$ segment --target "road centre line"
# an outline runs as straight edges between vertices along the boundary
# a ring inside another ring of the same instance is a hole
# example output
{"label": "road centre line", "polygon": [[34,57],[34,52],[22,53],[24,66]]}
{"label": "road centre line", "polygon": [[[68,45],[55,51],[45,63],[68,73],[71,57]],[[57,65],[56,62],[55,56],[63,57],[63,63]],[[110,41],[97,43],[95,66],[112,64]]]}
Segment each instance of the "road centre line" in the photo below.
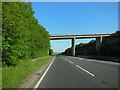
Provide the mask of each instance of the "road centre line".
{"label": "road centre line", "polygon": [[62,57],[63,59],[67,60],[69,60],[64,57]]}
{"label": "road centre line", "polygon": [[77,65],[75,66],[81,69],[92,76],[96,76],[83,68]]}
{"label": "road centre line", "polygon": [[55,59],[55,56],[53,60],[53,61],[52,61],[44,73],[40,79],[34,87],[35,89],[33,90],[36,90],[42,81],[49,69],[52,64]]}
{"label": "road centre line", "polygon": [[66,57],[65,60],[67,60]]}
{"label": "road centre line", "polygon": [[64,57],[60,57],[62,58],[66,60],[68,60]]}
{"label": "road centre line", "polygon": [[69,59],[64,58],[64,59],[72,64],[74,63],[70,61],[67,60]]}
{"label": "road centre line", "polygon": [[74,63],[70,61],[69,61],[72,65]]}

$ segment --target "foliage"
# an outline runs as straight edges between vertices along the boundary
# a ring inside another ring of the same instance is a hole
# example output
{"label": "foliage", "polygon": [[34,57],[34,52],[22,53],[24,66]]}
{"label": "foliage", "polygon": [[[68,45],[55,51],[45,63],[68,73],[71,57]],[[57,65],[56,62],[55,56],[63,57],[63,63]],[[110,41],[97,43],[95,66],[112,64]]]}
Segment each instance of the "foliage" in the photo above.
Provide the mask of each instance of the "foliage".
{"label": "foliage", "polygon": [[61,54],[66,55],[73,55],[71,54],[72,50],[73,49],[69,48],[65,50],[66,51],[61,53]]}
{"label": "foliage", "polygon": [[100,55],[109,56],[113,56],[120,57],[120,31],[118,31],[114,34],[118,36],[117,37],[109,38],[104,38],[102,43],[100,47]]}
{"label": "foliage", "polygon": [[34,13],[31,7],[32,7],[32,5],[29,1],[29,3],[21,2],[3,2],[2,5],[2,39],[3,55],[2,53],[3,60],[3,64],[8,65],[15,65],[21,60],[28,58],[35,58],[43,56],[41,55],[45,55],[49,54],[45,52],[47,52],[48,49],[49,51],[50,45],[49,38],[49,34],[43,26],[38,24],[38,21],[33,17]]}
{"label": "foliage", "polygon": [[46,63],[50,61],[50,59],[51,61],[53,57],[52,56],[48,56],[50,57],[47,57],[43,59],[37,60],[33,62],[31,62],[31,59],[23,60],[19,63],[18,64],[16,67],[10,66],[11,67],[6,67],[2,68],[2,76],[3,74],[2,79],[2,86],[3,90],[5,88],[17,88],[18,86],[18,85],[22,84],[25,79],[30,75],[41,67]]}
{"label": "foliage", "polygon": [[54,53],[52,49],[49,50],[49,55],[54,55]]}
{"label": "foliage", "polygon": [[96,49],[95,44],[96,46],[95,41],[96,40],[92,40],[88,43],[80,43],[80,44],[76,46],[76,55],[81,55],[79,54],[86,55],[92,55],[96,54]]}
{"label": "foliage", "polygon": [[[96,54],[95,41],[96,40],[92,40],[88,43],[81,43],[77,45],[76,44],[75,52],[76,50],[75,54],[78,55],[89,55],[87,54],[91,55]],[[68,55],[72,55],[71,52],[72,52],[72,48],[69,48],[65,50],[66,51],[61,54]]]}

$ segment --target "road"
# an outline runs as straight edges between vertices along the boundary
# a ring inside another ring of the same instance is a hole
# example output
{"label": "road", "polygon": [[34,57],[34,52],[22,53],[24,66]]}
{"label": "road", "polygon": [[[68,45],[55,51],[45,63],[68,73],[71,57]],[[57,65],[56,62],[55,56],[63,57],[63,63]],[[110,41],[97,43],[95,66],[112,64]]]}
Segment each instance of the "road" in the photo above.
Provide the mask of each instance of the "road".
{"label": "road", "polygon": [[79,58],[67,56],[56,56],[54,60],[51,64],[50,67],[43,76],[41,80],[37,83],[36,87],[39,88],[118,88],[118,72],[119,70],[118,65],[120,64],[109,62],[111,63],[104,61],[100,61],[91,59]]}

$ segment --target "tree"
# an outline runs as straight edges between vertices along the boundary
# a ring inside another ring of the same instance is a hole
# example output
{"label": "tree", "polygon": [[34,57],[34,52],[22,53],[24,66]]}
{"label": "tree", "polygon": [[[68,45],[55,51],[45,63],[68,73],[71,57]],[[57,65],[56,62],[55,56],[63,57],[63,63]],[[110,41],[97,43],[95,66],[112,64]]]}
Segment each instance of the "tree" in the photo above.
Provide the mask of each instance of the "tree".
{"label": "tree", "polygon": [[49,34],[46,30],[42,25],[38,24],[38,22],[33,15],[34,15],[34,11],[32,9],[32,5],[31,3],[19,2],[3,2],[2,5],[2,36],[3,36],[2,40],[3,54],[2,53],[3,60],[3,64],[10,65],[16,65],[21,60],[23,60],[29,58],[36,58],[40,57],[45,56],[48,54],[48,50],[50,49],[50,45]]}
{"label": "tree", "polygon": [[54,53],[52,49],[49,50],[49,55],[54,55]]}
{"label": "tree", "polygon": [[120,57],[120,53],[119,55],[120,51],[120,31],[116,31],[115,35],[117,35],[117,37],[112,37],[114,38],[110,37],[112,38],[104,38],[102,43],[100,47],[100,55],[109,56],[115,56]]}

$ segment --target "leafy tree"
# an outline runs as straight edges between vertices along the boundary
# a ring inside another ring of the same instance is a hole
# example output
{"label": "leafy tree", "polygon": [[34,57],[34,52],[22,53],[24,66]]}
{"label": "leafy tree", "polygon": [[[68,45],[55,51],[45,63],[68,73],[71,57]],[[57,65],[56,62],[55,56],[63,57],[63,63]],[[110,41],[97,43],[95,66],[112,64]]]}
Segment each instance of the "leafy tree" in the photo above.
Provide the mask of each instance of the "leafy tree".
{"label": "leafy tree", "polygon": [[42,25],[38,24],[38,22],[33,15],[34,15],[34,11],[32,9],[32,5],[31,3],[19,2],[3,2],[2,5],[2,37],[3,35],[2,39],[3,43],[2,42],[3,52],[2,56],[3,58],[3,64],[10,65],[16,65],[21,60],[23,60],[29,58],[35,58],[47,55],[48,53],[49,48],[50,50],[49,34],[46,30]]}
{"label": "leafy tree", "polygon": [[52,49],[49,50],[49,55],[54,55],[54,53]]}
{"label": "leafy tree", "polygon": [[113,37],[109,38],[104,38],[102,43],[100,47],[100,55],[109,56],[115,56],[120,57],[120,53],[119,55],[120,51],[120,31],[116,31],[115,35],[118,37],[115,37],[111,38]]}

